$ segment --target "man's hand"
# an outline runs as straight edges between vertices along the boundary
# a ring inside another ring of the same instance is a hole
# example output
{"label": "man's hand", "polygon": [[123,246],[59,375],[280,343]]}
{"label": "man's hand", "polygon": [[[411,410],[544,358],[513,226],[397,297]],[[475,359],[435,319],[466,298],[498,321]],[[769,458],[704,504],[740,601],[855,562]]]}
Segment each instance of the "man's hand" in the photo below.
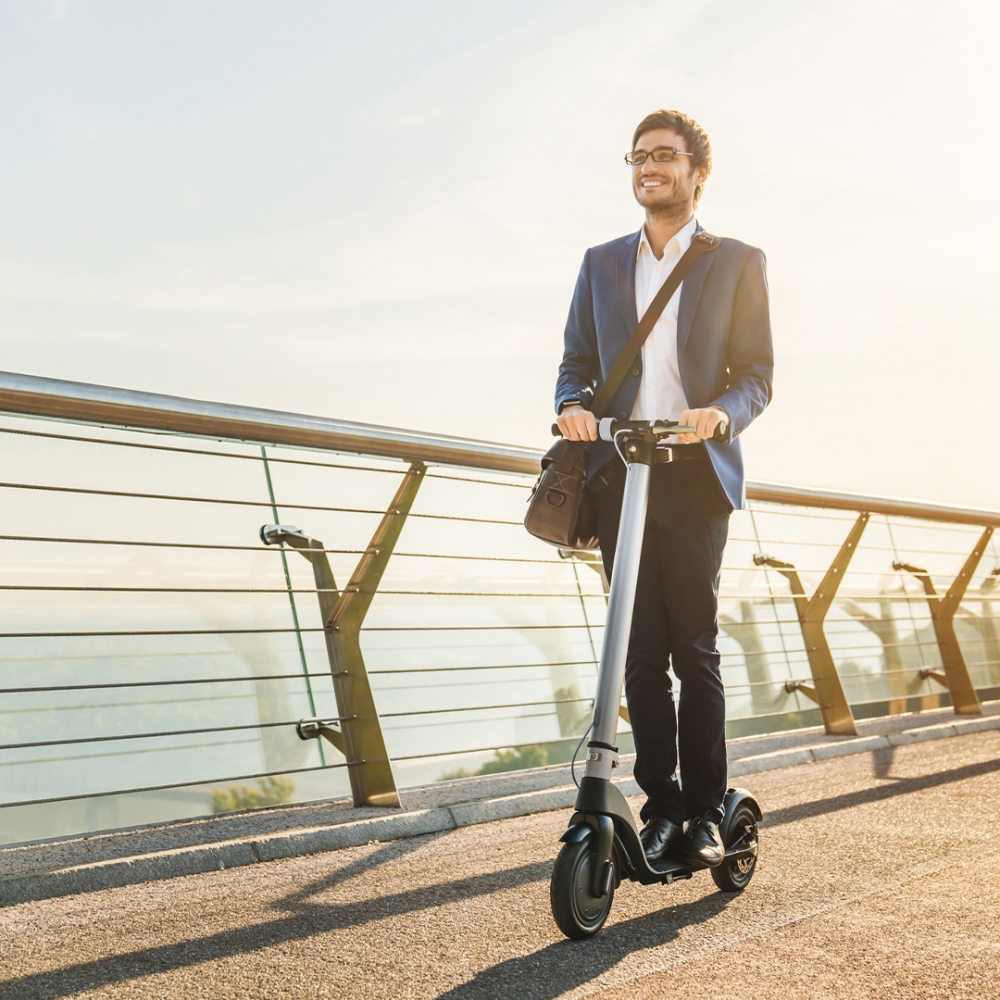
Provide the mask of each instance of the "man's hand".
{"label": "man's hand", "polygon": [[696,433],[678,434],[676,439],[678,444],[693,444],[706,439],[712,438],[718,425],[723,422],[729,423],[729,416],[721,407],[711,406],[705,408],[685,410],[680,417],[680,424],[695,428]]}
{"label": "man's hand", "polygon": [[564,438],[573,441],[596,441],[598,437],[598,424],[595,415],[581,405],[571,405],[564,408],[557,418],[557,424]]}

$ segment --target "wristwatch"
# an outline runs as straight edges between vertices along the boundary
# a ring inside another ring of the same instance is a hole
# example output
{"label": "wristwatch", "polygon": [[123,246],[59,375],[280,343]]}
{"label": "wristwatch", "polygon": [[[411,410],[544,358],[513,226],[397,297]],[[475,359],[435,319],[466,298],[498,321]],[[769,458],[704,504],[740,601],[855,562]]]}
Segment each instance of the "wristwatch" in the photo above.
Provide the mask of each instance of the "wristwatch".
{"label": "wristwatch", "polygon": [[567,400],[564,400],[560,405],[558,413],[561,415],[562,411],[568,406],[577,405],[577,406],[582,405],[582,401],[578,399],[571,399]]}

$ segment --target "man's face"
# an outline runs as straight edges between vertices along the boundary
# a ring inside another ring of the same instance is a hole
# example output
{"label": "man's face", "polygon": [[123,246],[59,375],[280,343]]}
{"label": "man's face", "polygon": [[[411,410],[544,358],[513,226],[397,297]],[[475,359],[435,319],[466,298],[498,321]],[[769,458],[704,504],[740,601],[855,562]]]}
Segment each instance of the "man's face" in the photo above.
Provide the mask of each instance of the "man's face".
{"label": "man's face", "polygon": [[[691,156],[678,156],[670,162],[658,163],[649,158],[640,166],[632,167],[632,180],[634,196],[641,206],[648,211],[657,212],[678,208],[691,204],[695,188],[704,182],[707,176],[704,167],[693,169]],[[649,152],[660,147],[672,147],[680,151],[687,151],[685,139],[671,129],[658,129],[643,133],[634,149]]]}

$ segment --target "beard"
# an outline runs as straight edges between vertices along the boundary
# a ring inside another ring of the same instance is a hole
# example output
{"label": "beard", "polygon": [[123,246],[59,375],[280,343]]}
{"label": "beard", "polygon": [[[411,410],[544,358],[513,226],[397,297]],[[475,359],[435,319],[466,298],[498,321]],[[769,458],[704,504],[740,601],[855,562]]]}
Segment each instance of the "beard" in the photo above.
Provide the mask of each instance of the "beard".
{"label": "beard", "polygon": [[638,203],[650,214],[656,216],[664,216],[668,218],[687,214],[690,209],[694,188],[694,184],[676,183],[652,190],[656,193],[652,198],[643,199],[639,197],[639,191],[634,188],[633,192]]}

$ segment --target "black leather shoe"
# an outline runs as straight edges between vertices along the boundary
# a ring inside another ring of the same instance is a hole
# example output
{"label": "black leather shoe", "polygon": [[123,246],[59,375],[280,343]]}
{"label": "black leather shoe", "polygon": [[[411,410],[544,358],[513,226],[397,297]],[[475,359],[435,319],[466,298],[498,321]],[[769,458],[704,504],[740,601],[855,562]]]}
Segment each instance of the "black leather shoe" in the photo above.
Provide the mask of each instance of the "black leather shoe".
{"label": "black leather shoe", "polygon": [[702,817],[697,817],[688,821],[681,849],[682,858],[690,864],[696,864],[711,868],[719,866],[724,860],[725,850],[717,824]]}
{"label": "black leather shoe", "polygon": [[683,828],[664,818],[651,818],[639,834],[647,861],[652,865],[660,861],[683,841]]}

